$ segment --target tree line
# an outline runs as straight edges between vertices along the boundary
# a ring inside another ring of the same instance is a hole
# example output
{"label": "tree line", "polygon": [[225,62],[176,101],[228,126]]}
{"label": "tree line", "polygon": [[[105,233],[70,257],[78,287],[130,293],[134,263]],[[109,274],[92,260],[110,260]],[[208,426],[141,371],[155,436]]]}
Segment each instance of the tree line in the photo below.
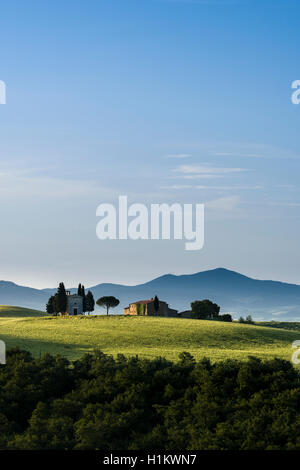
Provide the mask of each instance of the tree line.
{"label": "tree line", "polygon": [[[63,282],[60,282],[56,293],[50,297],[46,305],[46,312],[51,315],[65,314],[67,311],[67,295],[65,287]],[[89,312],[89,314],[94,311],[95,305],[95,301],[92,293],[89,289],[86,295],[85,291],[85,287],[80,282],[77,289],[77,295],[80,295],[82,297],[83,305],[83,313]],[[120,301],[112,296],[103,296],[96,301],[97,305],[105,308],[108,316],[110,308],[114,308],[119,305]]]}
{"label": "tree line", "polygon": [[[226,314],[220,315],[220,306],[207,299],[202,300],[197,300],[191,303],[191,318],[197,319],[216,320],[228,322],[232,322],[232,318],[230,314]],[[51,296],[48,301],[46,307],[47,314],[59,315],[57,314],[64,314],[67,310],[67,296],[65,287],[62,281],[59,286],[56,294]],[[89,290],[85,295],[85,287],[80,283],[77,290],[77,294],[81,296],[83,300],[83,313],[90,313],[94,311],[95,301],[92,292]],[[103,296],[96,301],[97,305],[106,309],[107,316],[109,314],[109,310],[118,306],[120,302],[115,296]],[[159,300],[156,294],[154,300],[154,308],[157,313],[159,310]],[[253,323],[251,316],[248,316],[244,321],[241,316],[239,321],[246,323]]]}
{"label": "tree line", "polygon": [[202,300],[197,300],[191,303],[191,318],[197,319],[210,320],[216,320],[228,322],[232,322],[232,318],[230,314],[226,314],[220,315],[220,306],[207,299]]}
{"label": "tree line", "polygon": [[[67,311],[67,295],[65,287],[63,282],[60,282],[56,294],[52,295],[49,299],[46,305],[46,312],[50,314],[57,315],[60,313],[63,314]],[[86,295],[84,286],[80,282],[77,290],[77,294],[81,296],[83,300],[83,313],[87,312],[90,313],[94,311],[95,303],[93,295],[90,289]]]}
{"label": "tree line", "polygon": [[118,355],[114,358],[99,351],[85,355],[72,363],[63,357],[46,354],[34,359],[29,352],[14,349],[7,352],[7,365],[0,365],[0,449],[53,450],[167,450],[300,450],[300,372],[288,361],[280,359],[262,360],[252,357],[244,361],[228,359],[214,364],[204,358],[198,361],[187,352],[182,352],[175,363],[160,357],[154,360]]}

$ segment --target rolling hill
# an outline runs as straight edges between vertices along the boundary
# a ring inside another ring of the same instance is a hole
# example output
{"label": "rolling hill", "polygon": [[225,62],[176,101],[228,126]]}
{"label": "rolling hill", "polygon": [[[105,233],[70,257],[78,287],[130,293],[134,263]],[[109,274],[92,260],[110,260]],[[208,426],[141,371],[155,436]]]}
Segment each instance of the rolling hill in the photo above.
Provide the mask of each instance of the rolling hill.
{"label": "rolling hill", "polygon": [[[96,298],[106,295],[113,295],[120,299],[120,307],[114,313],[122,313],[125,306],[134,301],[152,297],[156,295],[169,303],[171,307],[180,311],[188,309],[192,300],[208,298],[219,304],[222,312],[231,312],[236,319],[241,315],[251,314],[256,320],[300,321],[300,286],[276,281],[252,279],[239,273],[222,268],[211,270],[188,275],[164,275],[141,285],[132,286],[104,283],[89,287]],[[44,289],[40,290],[17,285],[11,282],[0,281],[0,304],[15,305],[41,310],[45,309],[45,305],[49,297],[57,289]]]}
{"label": "rolling hill", "polygon": [[226,323],[214,321],[150,317],[106,316],[49,317],[38,314],[34,317],[22,316],[21,308],[15,312],[17,316],[4,315],[6,308],[2,307],[0,311],[0,322],[1,340],[5,341],[7,348],[18,347],[29,351],[37,357],[44,353],[59,354],[71,360],[77,359],[85,353],[98,349],[108,354],[116,355],[120,354],[150,358],[161,356],[176,361],[180,352],[187,351],[198,359],[207,357],[214,361],[232,358],[243,360],[247,360],[249,355],[265,358],[271,358],[278,357],[290,360],[292,351],[292,342],[300,338],[300,333],[295,324],[293,330],[235,323]]}
{"label": "rolling hill", "polygon": [[37,310],[19,307],[7,305],[0,305],[0,318],[8,318],[12,317],[14,318],[39,317],[46,316],[45,312]]}

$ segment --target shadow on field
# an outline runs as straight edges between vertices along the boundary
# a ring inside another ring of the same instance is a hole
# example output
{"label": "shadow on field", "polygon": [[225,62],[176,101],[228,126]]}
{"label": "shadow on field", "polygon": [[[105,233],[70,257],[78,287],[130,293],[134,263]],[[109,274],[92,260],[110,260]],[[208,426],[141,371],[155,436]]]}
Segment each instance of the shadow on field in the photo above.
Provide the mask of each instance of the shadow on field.
{"label": "shadow on field", "polygon": [[7,350],[17,347],[21,349],[29,351],[34,357],[39,357],[44,354],[48,353],[52,355],[61,355],[71,360],[74,360],[74,358],[79,358],[85,353],[92,352],[94,349],[94,347],[86,346],[79,344],[74,343],[70,344],[66,343],[58,343],[51,341],[38,340],[27,338],[15,338],[13,335],[3,334],[2,335],[0,331],[0,339],[5,342]]}

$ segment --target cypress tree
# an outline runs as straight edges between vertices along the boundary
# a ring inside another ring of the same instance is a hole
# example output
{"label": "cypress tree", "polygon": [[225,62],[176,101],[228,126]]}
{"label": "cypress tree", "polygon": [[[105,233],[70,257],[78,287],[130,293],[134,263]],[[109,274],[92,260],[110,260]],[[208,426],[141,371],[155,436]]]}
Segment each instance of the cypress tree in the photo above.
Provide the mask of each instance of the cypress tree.
{"label": "cypress tree", "polygon": [[56,313],[55,308],[55,297],[53,294],[49,299],[46,305],[46,312],[50,314],[52,314]]}
{"label": "cypress tree", "polygon": [[86,306],[86,311],[90,312],[94,311],[95,303],[95,301],[92,293],[89,289],[85,298],[86,303],[85,308]]}
{"label": "cypress tree", "polygon": [[65,313],[67,309],[67,297],[65,287],[63,282],[62,281],[59,285],[58,290],[56,296],[56,301],[55,303],[56,307],[55,309],[57,313]]}
{"label": "cypress tree", "polygon": [[86,305],[86,301],[85,288],[83,284],[81,287],[81,292],[80,296],[81,295],[83,299],[83,312],[86,312],[87,310]]}

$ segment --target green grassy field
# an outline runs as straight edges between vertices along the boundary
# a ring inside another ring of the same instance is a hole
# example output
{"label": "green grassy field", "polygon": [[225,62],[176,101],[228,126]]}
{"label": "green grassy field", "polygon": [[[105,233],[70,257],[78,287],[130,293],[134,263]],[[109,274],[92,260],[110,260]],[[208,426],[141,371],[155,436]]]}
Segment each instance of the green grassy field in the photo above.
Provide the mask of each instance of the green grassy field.
{"label": "green grassy field", "polygon": [[8,349],[15,346],[28,350],[37,356],[45,352],[63,355],[70,359],[78,358],[83,354],[97,348],[108,354],[114,354],[136,355],[149,358],[163,356],[176,361],[180,352],[187,351],[199,358],[205,356],[214,361],[229,358],[246,359],[250,354],[263,358],[280,357],[290,360],[292,352],[291,343],[300,338],[299,324],[295,324],[294,329],[289,329],[233,323],[226,323],[210,321],[166,318],[144,317],[103,316],[65,317],[47,317],[42,312],[14,307],[0,306],[0,338],[6,342]]}
{"label": "green grassy field", "polygon": [[0,318],[17,317],[37,317],[46,316],[45,312],[44,312],[37,310],[29,309],[20,307],[12,306],[0,305]]}

